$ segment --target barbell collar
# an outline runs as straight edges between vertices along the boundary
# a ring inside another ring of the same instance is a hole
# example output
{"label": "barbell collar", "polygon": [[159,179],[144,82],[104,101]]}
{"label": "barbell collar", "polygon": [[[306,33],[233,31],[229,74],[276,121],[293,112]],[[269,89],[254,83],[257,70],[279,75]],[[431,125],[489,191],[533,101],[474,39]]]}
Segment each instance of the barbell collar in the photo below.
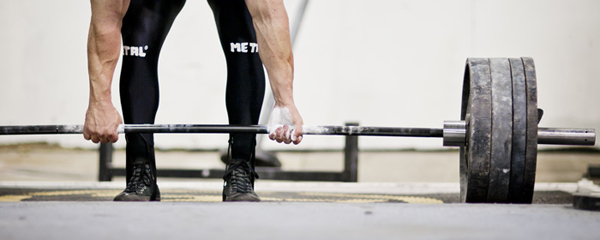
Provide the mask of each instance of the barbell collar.
{"label": "barbell collar", "polygon": [[466,143],[466,121],[444,121],[443,134],[443,146],[464,146]]}

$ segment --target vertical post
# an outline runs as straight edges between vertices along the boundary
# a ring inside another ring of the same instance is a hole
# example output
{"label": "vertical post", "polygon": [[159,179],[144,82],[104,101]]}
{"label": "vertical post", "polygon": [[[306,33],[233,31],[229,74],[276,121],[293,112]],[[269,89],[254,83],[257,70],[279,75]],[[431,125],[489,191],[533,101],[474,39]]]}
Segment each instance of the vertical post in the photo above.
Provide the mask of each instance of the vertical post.
{"label": "vertical post", "polygon": [[108,169],[112,167],[113,149],[113,144],[111,143],[106,143],[108,144],[101,143],[99,149],[99,165],[98,180],[101,181],[111,181],[112,179],[112,169]]}
{"label": "vertical post", "polygon": [[596,164],[591,164],[587,166],[589,167],[588,168],[587,177],[591,179],[600,179],[600,165]]}
{"label": "vertical post", "polygon": [[[342,181],[349,182],[357,182],[358,178],[358,135],[347,135],[345,138],[344,161],[343,177]],[[345,126],[358,126],[358,123],[346,123]]]}

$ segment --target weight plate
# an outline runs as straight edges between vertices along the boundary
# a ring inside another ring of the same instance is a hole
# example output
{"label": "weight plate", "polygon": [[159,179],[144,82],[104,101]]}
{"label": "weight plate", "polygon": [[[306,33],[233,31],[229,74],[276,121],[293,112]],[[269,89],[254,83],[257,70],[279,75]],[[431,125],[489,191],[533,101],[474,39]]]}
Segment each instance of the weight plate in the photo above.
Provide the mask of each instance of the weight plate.
{"label": "weight plate", "polygon": [[523,179],[526,154],[527,107],[527,94],[526,90],[524,68],[522,59],[518,58],[511,58],[510,61],[512,76],[512,90],[513,110],[513,131],[511,157],[511,171],[509,191],[507,202],[514,203],[519,203],[524,201],[521,198],[523,190]]}
{"label": "weight plate", "polygon": [[588,194],[574,194],[573,197],[573,205],[575,209],[588,210],[596,211],[600,211],[600,194],[598,193],[592,193]]}
{"label": "weight plate", "polygon": [[537,148],[538,118],[537,101],[537,92],[535,66],[532,58],[522,58],[524,64],[526,88],[527,90],[527,125],[526,132],[527,130],[526,143],[526,153],[524,173],[524,178],[522,195],[519,199],[524,203],[531,203],[532,201],[535,181],[536,168]]}
{"label": "weight plate", "polygon": [[512,124],[513,120],[512,91],[512,78],[509,60],[505,58],[494,58],[489,59],[490,67],[492,105],[491,110],[492,121],[491,142],[491,153],[489,175],[488,197],[486,202],[505,203],[508,197],[509,186],[511,170],[511,156],[513,128]]}
{"label": "weight plate", "polygon": [[489,59],[472,58],[467,60],[467,64],[464,78],[463,89],[463,96],[461,110],[461,120],[465,120],[467,127],[467,139],[466,146],[461,147],[460,165],[461,185],[461,200],[464,202],[487,202],[489,179],[489,174],[491,150],[491,85]]}

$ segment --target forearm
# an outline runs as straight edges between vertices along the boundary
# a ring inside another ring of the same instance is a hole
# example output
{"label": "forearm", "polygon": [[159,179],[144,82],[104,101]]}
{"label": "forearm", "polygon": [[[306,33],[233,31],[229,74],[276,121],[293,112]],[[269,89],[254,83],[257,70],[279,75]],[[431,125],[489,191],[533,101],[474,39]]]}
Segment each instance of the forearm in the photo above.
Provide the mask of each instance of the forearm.
{"label": "forearm", "polygon": [[302,140],[302,129],[303,121],[298,110],[295,105],[293,94],[293,84],[294,64],[289,29],[289,20],[282,0],[245,0],[253,20],[254,27],[256,31],[260,57],[267,70],[274,98],[276,102],[275,107],[270,117],[269,124],[273,126],[269,131],[269,139],[279,142],[299,144]]}
{"label": "forearm", "polygon": [[288,17],[283,4],[282,0],[248,0],[246,1],[253,19],[254,26],[256,31],[260,57],[267,70],[274,97],[277,105],[286,106],[293,105],[293,80],[294,66],[292,49],[290,39]]}
{"label": "forearm", "polygon": [[93,25],[91,25],[88,40],[88,63],[89,85],[90,89],[89,96],[89,104],[110,103],[111,99],[111,89],[112,77],[117,63],[120,50],[120,40],[117,44],[116,50],[114,47],[114,43],[107,44],[101,42],[106,42],[107,38],[112,38],[105,35],[102,40],[98,37]]}
{"label": "forearm", "polygon": [[85,139],[98,143],[116,142],[118,139],[117,127],[122,122],[122,118],[112,103],[111,98],[111,88],[114,71],[121,52],[121,30],[122,20],[126,12],[129,5],[129,0],[91,0],[92,12],[92,16],[89,30],[87,50],[88,56],[88,68],[90,92],[89,97],[89,103],[86,115],[83,134]]}
{"label": "forearm", "polygon": [[124,1],[103,1],[91,0],[92,12],[92,16],[89,29],[87,50],[88,58],[88,69],[90,88],[90,104],[101,103],[110,103],[111,99],[111,86],[113,74],[121,52],[121,31],[122,19],[127,9],[128,2]]}

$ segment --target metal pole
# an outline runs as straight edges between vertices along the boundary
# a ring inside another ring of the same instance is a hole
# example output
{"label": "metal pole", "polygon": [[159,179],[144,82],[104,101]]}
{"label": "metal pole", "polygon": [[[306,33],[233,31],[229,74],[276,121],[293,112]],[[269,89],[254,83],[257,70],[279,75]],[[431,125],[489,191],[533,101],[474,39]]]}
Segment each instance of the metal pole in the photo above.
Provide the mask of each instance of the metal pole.
{"label": "metal pole", "polygon": [[[265,125],[219,125],[197,124],[122,124],[117,131],[120,133],[246,133],[265,134],[269,133],[269,126]],[[442,137],[443,133],[443,129],[427,128],[412,128],[390,127],[347,126],[311,126],[305,125],[303,128],[303,134],[308,135],[355,135],[378,136],[395,136],[418,137]],[[0,135],[15,135],[38,134],[79,134],[83,133],[83,125],[26,125],[22,126],[0,126]]]}
{"label": "metal pole", "polygon": [[[389,127],[349,126],[311,126],[305,125],[303,128],[303,135],[351,135],[374,136],[420,137],[444,138],[444,129],[434,128]],[[246,133],[265,134],[269,133],[269,126],[265,125],[219,125],[197,124],[124,124],[119,127],[118,133]],[[595,145],[596,134],[594,129],[549,128],[538,128],[538,144],[578,145],[591,146]],[[83,125],[24,125],[16,126],[0,126],[0,135],[54,134],[79,134],[83,133]],[[458,133],[466,133],[466,131],[454,131],[453,137],[459,139]],[[455,124],[452,130],[456,130],[465,125]]]}
{"label": "metal pole", "polygon": [[[342,181],[351,182],[357,182],[358,180],[358,135],[349,135],[345,137],[344,160],[344,168],[343,172],[344,180]],[[358,126],[358,123],[346,123],[346,126]]]}
{"label": "metal pole", "polygon": [[538,144],[570,145],[581,145],[594,146],[596,137],[595,130],[593,129],[579,129],[557,128],[538,128]]}
{"label": "metal pole", "polygon": [[101,143],[99,149],[99,166],[98,181],[111,181],[113,176],[112,169],[113,152],[114,150],[112,143]]}

